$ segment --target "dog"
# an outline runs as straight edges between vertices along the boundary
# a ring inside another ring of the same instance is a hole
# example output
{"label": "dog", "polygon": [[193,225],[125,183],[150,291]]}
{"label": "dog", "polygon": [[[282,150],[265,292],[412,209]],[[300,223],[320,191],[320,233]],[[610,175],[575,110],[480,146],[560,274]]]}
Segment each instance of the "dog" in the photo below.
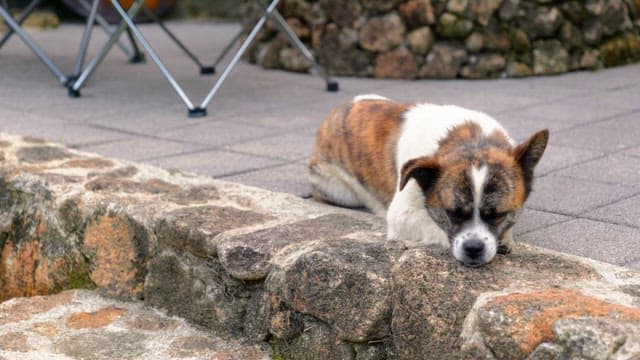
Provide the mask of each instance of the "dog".
{"label": "dog", "polygon": [[453,105],[438,105],[426,103],[400,103],[378,95],[361,95],[333,110],[320,126],[309,165],[309,178],[314,200],[351,208],[365,208],[374,213],[386,216],[388,239],[441,245],[449,248],[454,257],[466,266],[475,267],[489,263],[497,253],[509,253],[513,245],[513,228],[532,189],[534,170],[546,148],[549,136],[547,129],[536,132],[525,142],[518,145],[495,119],[484,113]]}

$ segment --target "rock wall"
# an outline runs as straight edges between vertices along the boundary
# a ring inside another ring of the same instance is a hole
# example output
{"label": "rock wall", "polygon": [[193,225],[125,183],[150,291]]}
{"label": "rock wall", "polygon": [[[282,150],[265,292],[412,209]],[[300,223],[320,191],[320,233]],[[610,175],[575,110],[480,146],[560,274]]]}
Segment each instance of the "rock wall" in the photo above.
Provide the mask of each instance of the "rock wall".
{"label": "rock wall", "polygon": [[[280,7],[281,12],[296,33],[315,54],[318,61],[334,75],[385,78],[457,78],[515,77],[556,74],[576,70],[616,66],[640,60],[640,2],[636,0],[401,0],[388,1],[366,0],[283,0]],[[249,54],[249,60],[266,68],[279,68],[295,71],[307,71],[311,64],[288,44],[272,23],[262,33]]]}
{"label": "rock wall", "polygon": [[92,289],[111,298],[140,300],[152,307],[183,318],[222,336],[271,346],[274,359],[584,359],[633,358],[640,356],[640,272],[519,245],[510,254],[498,257],[488,265],[474,270],[460,265],[444,250],[385,241],[383,220],[372,215],[332,207],[281,194],[197,176],[81,153],[36,139],[0,134],[0,301],[18,297],[51,294],[67,289]]}

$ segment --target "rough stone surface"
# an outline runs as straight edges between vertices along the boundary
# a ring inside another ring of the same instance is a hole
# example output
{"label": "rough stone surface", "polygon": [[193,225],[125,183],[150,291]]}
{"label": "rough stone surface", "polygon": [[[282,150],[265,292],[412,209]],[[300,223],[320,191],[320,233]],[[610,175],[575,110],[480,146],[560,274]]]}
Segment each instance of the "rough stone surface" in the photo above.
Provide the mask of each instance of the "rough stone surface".
{"label": "rough stone surface", "polygon": [[401,47],[393,51],[380,54],[376,59],[374,73],[376,77],[413,79],[417,76],[418,70],[415,55],[405,47]]}
{"label": "rough stone surface", "polygon": [[[640,302],[640,273],[517,244],[511,254],[499,256],[487,266],[471,270],[456,262],[446,250],[385,240],[383,219],[365,213],[336,208],[254,188],[117,160],[102,159],[41,141],[0,134],[0,146],[5,157],[0,166],[0,294],[4,302],[0,304],[0,358],[68,358],[178,358],[259,359],[268,357],[262,346],[271,345],[273,358],[308,359],[428,359],[561,358],[637,356],[640,350],[636,337],[624,333],[637,333]],[[499,72],[506,60],[501,53],[468,55],[461,47],[435,48],[471,71]],[[21,149],[33,147],[58,148],[65,158],[27,162],[20,160]],[[335,33],[347,47],[357,43],[357,37],[336,28]],[[101,298],[97,294],[145,302],[127,303]],[[208,334],[187,327],[185,320],[204,328]],[[64,290],[73,288],[96,289],[96,293]],[[154,308],[186,320],[155,313]],[[246,339],[260,346],[241,344]],[[225,342],[210,334],[225,336]],[[43,297],[22,297],[60,293]]]}
{"label": "rough stone surface", "polygon": [[217,259],[213,260],[200,260],[193,257],[166,251],[155,257],[149,265],[149,274],[145,282],[144,295],[145,303],[164,310],[171,314],[185,318],[197,324],[224,334],[241,335],[243,331],[244,319],[247,307],[254,293],[259,292],[260,284],[247,283],[233,278],[227,274]]}
{"label": "rough stone surface", "polygon": [[111,296],[139,298],[142,294],[147,262],[149,255],[149,235],[145,228],[128,217],[121,215],[111,216],[107,215],[99,217],[86,226],[83,244],[83,252],[92,264],[89,277],[96,286]]}
{"label": "rough stone surface", "polygon": [[387,324],[391,311],[391,296],[392,288],[390,266],[404,249],[402,244],[358,241],[336,240],[311,243],[298,250],[291,249],[281,254],[275,261],[276,267],[267,280],[266,285],[269,292],[274,294],[277,301],[272,300],[271,311],[277,313],[278,309],[289,308],[298,312],[311,315],[320,320],[331,325],[339,339],[354,342],[359,342],[383,338],[389,334]]}
{"label": "rough stone surface", "polygon": [[[425,248],[406,251],[402,256],[393,270],[393,280],[395,285],[393,295],[393,313],[391,323],[391,330],[396,350],[401,357],[406,359],[419,358],[424,354],[446,354],[443,358],[457,358],[461,344],[460,334],[464,321],[479,295],[488,291],[497,291],[522,282],[522,285],[533,284],[543,279],[545,284],[549,285],[592,277],[588,269],[578,263],[567,262],[557,263],[553,258],[525,250],[516,252],[504,257],[498,257],[490,266],[479,269],[469,269],[448,260],[448,254],[443,254],[441,250]],[[522,277],[523,272],[534,277]]]}
{"label": "rough stone surface", "polygon": [[426,56],[425,63],[420,70],[419,76],[439,78],[452,78],[456,77],[463,62],[465,62],[467,58],[467,54],[465,50],[460,48],[454,47],[447,45],[442,45],[436,44],[433,47],[431,52]]}
{"label": "rough stone surface", "polygon": [[155,228],[154,232],[160,244],[181,253],[187,252],[195,256],[205,258],[216,255],[217,247],[216,236],[223,232],[243,226],[264,222],[274,219],[270,216],[231,207],[211,206],[199,206],[183,208],[169,212],[165,215],[164,219],[160,220]]}
{"label": "rough stone surface", "polygon": [[407,2],[399,5],[399,12],[405,22],[410,28],[414,28],[426,25],[431,25],[435,23],[435,14],[430,0],[411,0]]}
{"label": "rough stone surface", "polygon": [[463,39],[470,34],[473,29],[473,23],[467,19],[454,14],[448,13],[444,13],[439,19],[437,27],[437,33],[441,35],[444,39]]}
{"label": "rough stone surface", "polygon": [[337,237],[364,230],[372,229],[372,225],[346,216],[334,215],[327,215],[315,219],[305,220],[290,224],[275,227],[237,236],[221,241],[218,247],[219,256],[223,266],[234,277],[245,280],[255,280],[263,278],[269,273],[269,266],[274,255],[287,246],[320,239]]}
{"label": "rough stone surface", "polygon": [[[614,340],[604,338],[608,334],[598,334],[594,331],[588,331],[589,326],[571,319],[584,319],[587,324],[615,318],[626,328],[628,323],[640,325],[640,313],[638,309],[607,302],[587,296],[576,290],[553,289],[526,293],[516,293],[497,297],[492,299],[478,310],[476,326],[480,329],[486,329],[482,335],[485,343],[498,358],[509,358],[513,359],[524,358],[543,343],[555,342],[574,351],[579,347],[583,347],[580,351],[585,351],[587,345],[598,349],[600,353],[593,356],[581,355],[585,358],[607,358],[605,348],[615,349]],[[581,342],[574,337],[581,337],[585,338],[591,336],[595,339]],[[626,340],[622,338],[616,342],[620,345]],[[640,346],[637,337],[635,346]],[[634,346],[631,340],[628,345]]]}
{"label": "rough stone surface", "polygon": [[[531,0],[406,0],[402,1],[356,0],[294,0],[283,2],[281,8],[293,30],[305,41],[323,66],[328,67],[330,74],[339,75],[384,78],[481,78],[503,76],[549,75],[570,71],[613,66],[640,61],[637,38],[640,34],[640,13],[636,0],[591,0],[587,1]],[[259,37],[259,44],[254,46],[250,60],[269,68],[282,68],[294,71],[307,71],[310,65],[300,54],[286,46],[275,27],[267,27]],[[481,57],[490,57],[497,53],[508,62],[522,64],[508,69],[505,65],[496,71],[478,71],[471,60],[454,61],[452,66],[429,66],[414,72],[413,63],[420,68],[429,61],[420,61],[426,55],[426,59],[437,58],[442,47],[462,48]],[[549,48],[549,42],[559,40],[559,47]],[[401,70],[393,71],[392,62],[400,64]],[[550,64],[557,55],[560,60]]]}
{"label": "rough stone surface", "polygon": [[470,58],[469,64],[463,67],[460,74],[464,77],[469,78],[498,77],[506,65],[506,60],[502,55],[496,54],[486,54]]}
{"label": "rough stone surface", "polygon": [[569,54],[559,41],[555,40],[549,40],[545,41],[538,41],[533,44],[533,73],[539,75],[545,75],[556,74],[566,72],[569,66]]}
{"label": "rough stone surface", "polygon": [[367,52],[362,50],[358,47],[358,33],[352,30],[339,28],[334,24],[328,24],[323,33],[320,37],[317,54],[317,58],[319,63],[326,67],[329,72],[334,75],[339,74],[355,76],[369,76],[372,72],[372,66]]}
{"label": "rough stone surface", "polygon": [[[139,302],[120,302],[102,297],[93,292],[76,290],[63,292],[57,295],[28,298],[15,298],[0,304],[0,314],[24,310],[19,318],[0,322],[0,359],[138,359],[143,358],[165,360],[180,358],[198,359],[263,360],[269,358],[269,352],[265,347],[243,344],[237,340],[221,338],[187,324],[184,320],[170,317],[152,309],[145,307]],[[154,324],[154,326],[137,326],[142,323]],[[172,326],[161,326],[157,324],[169,324]],[[36,310],[35,307],[46,305]]]}
{"label": "rough stone surface", "polygon": [[375,17],[371,19],[360,29],[359,36],[360,45],[366,50],[374,52],[383,52],[388,51],[403,43],[405,35],[406,29],[400,17],[395,12],[382,17]]}
{"label": "rough stone surface", "polygon": [[408,34],[408,44],[410,48],[414,53],[421,54],[426,54],[430,49],[433,43],[433,34],[430,28],[426,26],[424,26],[414,30]]}

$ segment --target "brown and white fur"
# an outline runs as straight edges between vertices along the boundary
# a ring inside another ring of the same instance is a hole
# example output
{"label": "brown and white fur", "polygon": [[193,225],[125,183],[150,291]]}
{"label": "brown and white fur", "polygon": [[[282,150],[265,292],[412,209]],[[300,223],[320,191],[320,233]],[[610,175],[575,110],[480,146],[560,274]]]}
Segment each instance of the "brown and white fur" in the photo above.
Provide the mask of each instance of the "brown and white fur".
{"label": "brown and white fur", "polygon": [[469,266],[479,266],[490,262],[498,251],[507,253],[512,245],[512,229],[531,190],[534,170],[547,145],[548,131],[543,129],[518,146],[494,118],[483,113],[452,105],[416,104],[399,103],[377,95],[361,95],[351,102],[335,108],[321,125],[309,166],[314,199],[347,207],[364,207],[377,214],[386,215],[388,239],[439,244],[450,248],[455,258]]}

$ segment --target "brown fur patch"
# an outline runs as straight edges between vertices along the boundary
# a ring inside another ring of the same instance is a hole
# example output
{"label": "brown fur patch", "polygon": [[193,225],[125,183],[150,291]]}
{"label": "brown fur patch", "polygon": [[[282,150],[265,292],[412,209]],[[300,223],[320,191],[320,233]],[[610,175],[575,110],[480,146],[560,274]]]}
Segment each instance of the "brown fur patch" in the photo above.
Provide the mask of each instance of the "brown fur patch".
{"label": "brown fur patch", "polygon": [[505,196],[496,196],[492,198],[495,204],[488,204],[498,212],[508,211],[521,208],[525,200],[525,192],[522,171],[511,154],[512,148],[506,136],[498,131],[487,136],[477,124],[470,122],[453,128],[445,138],[440,141],[440,146],[437,152],[433,157],[442,170],[438,183],[427,199],[428,206],[452,209],[468,203],[470,207],[473,200],[471,190],[473,186],[468,172],[473,167],[479,167],[485,164],[488,168],[488,188],[493,188]]}
{"label": "brown fur patch", "polygon": [[364,100],[343,105],[333,110],[331,114],[325,119],[318,132],[315,148],[310,163],[311,167],[319,163],[325,162],[338,165],[351,174],[377,197],[385,205],[389,204],[395,192],[397,180],[395,161],[395,147],[399,130],[403,120],[402,114],[408,109],[410,105],[384,100]]}

